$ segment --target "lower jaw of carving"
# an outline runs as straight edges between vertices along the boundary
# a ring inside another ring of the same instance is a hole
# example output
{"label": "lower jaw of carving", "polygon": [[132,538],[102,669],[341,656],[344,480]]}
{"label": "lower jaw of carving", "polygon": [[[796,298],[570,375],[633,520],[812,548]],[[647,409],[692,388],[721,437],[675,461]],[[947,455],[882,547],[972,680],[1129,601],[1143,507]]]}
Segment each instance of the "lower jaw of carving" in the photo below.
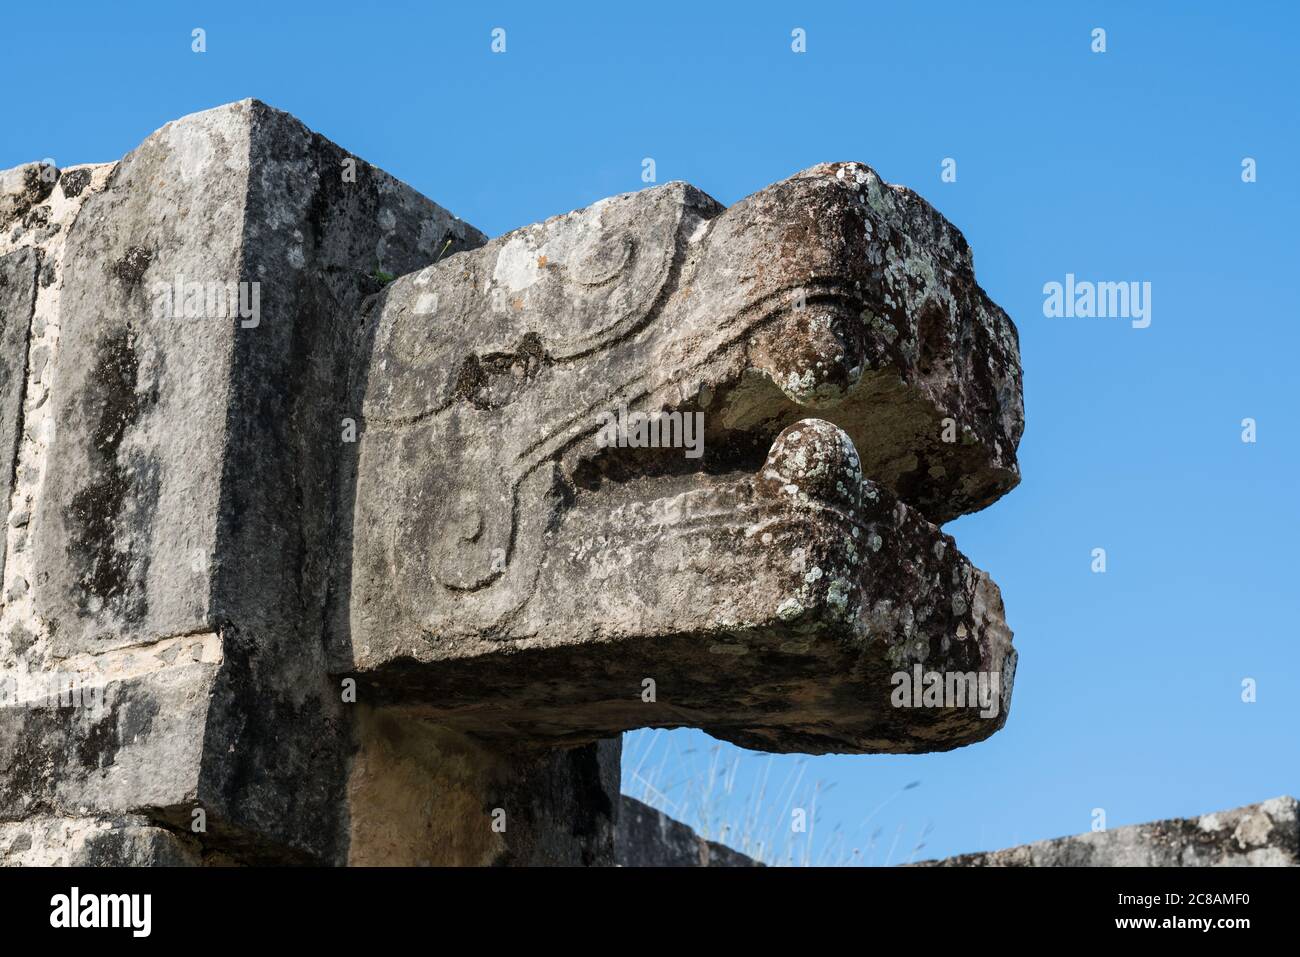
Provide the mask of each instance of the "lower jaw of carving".
{"label": "lower jaw of carving", "polygon": [[[495,648],[492,695],[468,686],[476,680],[469,648],[462,668],[453,649],[421,676],[417,697],[438,720],[480,734],[506,733],[548,741],[585,741],[641,726],[697,726],[742,745],[769,750],[900,752],[942,750],[982,740],[1005,722],[1015,658],[996,586],[957,551],[952,540],[885,489],[857,474],[854,446],[837,427],[811,419],[784,430],[758,474],[674,476],[670,493],[656,495],[653,477],[581,495],[551,538],[532,598]],[[898,675],[911,676],[918,665],[927,673],[993,677],[999,699],[980,708],[898,706]],[[647,679],[658,689],[654,701],[641,695]],[[532,667],[533,656],[545,655],[546,667]]]}

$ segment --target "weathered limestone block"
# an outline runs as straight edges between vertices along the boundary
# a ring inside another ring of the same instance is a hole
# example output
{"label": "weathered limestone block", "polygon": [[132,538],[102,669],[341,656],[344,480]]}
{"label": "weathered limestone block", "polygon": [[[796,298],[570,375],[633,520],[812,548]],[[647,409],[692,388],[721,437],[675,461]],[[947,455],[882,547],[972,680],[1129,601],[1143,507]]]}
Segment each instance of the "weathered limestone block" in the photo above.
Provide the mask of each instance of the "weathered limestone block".
{"label": "weathered limestone block", "polygon": [[[36,303],[40,261],[37,251],[29,247],[14,250],[0,257],[0,491],[6,504],[12,499],[14,467],[22,418],[21,409],[26,368],[27,342]],[[0,549],[0,581],[3,581],[4,557]]]}
{"label": "weathered limestone block", "polygon": [[69,866],[84,867],[107,866],[192,866],[228,864],[232,862],[210,854],[206,858],[199,842],[154,825],[144,817],[100,818],[37,818],[19,822],[0,822],[0,866]]}
{"label": "weathered limestone block", "polygon": [[[61,651],[101,650],[206,629],[219,617],[281,618],[267,601],[319,602],[329,517],[331,473],[338,457],[339,415],[349,313],[379,285],[372,272],[407,270],[435,258],[440,242],[451,241],[453,250],[482,240],[475,231],[378,170],[363,170],[354,184],[343,180],[344,152],[286,115],[250,100],[167,124],[118,165],[106,190],[88,199],[68,240],[60,314],[63,325],[55,366],[58,439],[49,452],[46,491],[32,519],[38,563],[50,573],[37,605]],[[172,294],[178,282],[202,284],[201,299]],[[282,562],[293,548],[302,552],[307,568]],[[219,301],[231,284],[249,286]],[[182,314],[193,304],[201,315]]]}
{"label": "weathered limestone block", "polygon": [[[360,674],[372,693],[475,733],[578,742],[641,726],[693,725],[747,747],[808,751],[934,751],[983,739],[1004,722],[1016,662],[997,589],[932,523],[987,504],[1016,483],[1015,447],[1023,424],[1015,327],[974,283],[968,249],[956,230],[913,194],[887,186],[859,164],[832,164],[807,171],[726,209],[690,186],[673,184],[623,196],[522,229],[396,281],[366,315],[355,390],[365,421],[340,576],[331,668]],[[995,675],[998,702],[992,710],[891,708],[892,676],[919,664],[929,671]],[[601,446],[603,413],[665,413],[700,429],[695,449]],[[643,700],[646,679],[655,681],[655,701]]]}
{"label": "weathered limestone block", "polygon": [[1192,818],[1166,820],[1039,842],[997,851],[969,854],[933,861],[920,862],[915,866],[946,867],[1156,866],[1173,867],[1228,866],[1300,866],[1300,804],[1293,797],[1279,797],[1254,805]]}
{"label": "weathered limestone block", "polygon": [[[49,359],[58,334],[61,266],[68,232],[86,198],[103,187],[113,164],[67,169],[31,164],[0,174],[0,258],[6,283],[0,290],[4,305],[4,397],[0,405],[0,433],[4,434],[6,518],[0,615],[0,810],[0,819],[16,818],[48,806],[47,789],[64,780],[64,771],[70,758],[75,769],[65,777],[74,792],[81,783],[79,753],[96,752],[104,731],[90,713],[57,708],[61,672],[50,672],[40,650],[32,602],[32,585],[37,579],[28,538],[32,503],[41,479],[41,464],[53,430],[48,399],[52,370]],[[183,720],[183,711],[169,712],[169,720]],[[165,778],[171,771],[162,769],[155,776]]]}
{"label": "weathered limestone block", "polygon": [[[140,812],[188,831],[193,807],[206,808],[209,839],[256,858],[305,859],[336,855],[346,829],[344,791],[352,731],[324,667],[321,638],[341,441],[351,320],[363,297],[381,289],[384,274],[405,272],[482,241],[482,235],[410,189],[260,102],[245,101],[170,122],[114,167],[63,181],[78,199],[45,257],[53,268],[48,320],[31,337],[27,409],[11,526],[22,525],[21,541],[8,540],[3,662],[15,675],[75,673],[103,692],[98,708],[41,707],[38,698],[16,689],[16,705],[0,709],[0,815]],[[24,175],[21,202],[27,222],[40,209]],[[5,237],[10,244],[28,242],[33,225]]]}

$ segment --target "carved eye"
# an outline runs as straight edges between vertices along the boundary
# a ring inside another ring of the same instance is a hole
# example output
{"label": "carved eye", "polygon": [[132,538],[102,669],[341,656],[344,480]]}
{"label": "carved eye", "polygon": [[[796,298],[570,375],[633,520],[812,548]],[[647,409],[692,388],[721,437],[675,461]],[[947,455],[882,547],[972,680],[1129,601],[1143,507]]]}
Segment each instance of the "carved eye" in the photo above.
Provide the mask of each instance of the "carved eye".
{"label": "carved eye", "polygon": [[459,542],[466,543],[472,542],[478,539],[483,529],[483,513],[476,503],[462,500],[458,509],[450,516],[449,527]]}
{"label": "carved eye", "polygon": [[570,276],[577,283],[590,286],[603,284],[617,276],[631,260],[635,242],[630,233],[623,232],[613,235],[598,234],[585,240],[574,252],[573,263],[570,268]]}

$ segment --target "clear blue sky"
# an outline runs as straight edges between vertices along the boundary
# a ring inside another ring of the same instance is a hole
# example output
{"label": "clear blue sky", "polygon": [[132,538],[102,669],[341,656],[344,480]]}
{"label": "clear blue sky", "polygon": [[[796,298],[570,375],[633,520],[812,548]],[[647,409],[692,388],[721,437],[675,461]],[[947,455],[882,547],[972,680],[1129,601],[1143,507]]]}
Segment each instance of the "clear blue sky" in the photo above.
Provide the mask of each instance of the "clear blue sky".
{"label": "clear blue sky", "polygon": [[[864,818],[882,829],[876,861],[907,859],[924,833],[924,856],[994,848],[1088,829],[1099,806],[1111,827],[1300,793],[1297,562],[1297,304],[1300,153],[1297,132],[1297,6],[1289,3],[946,3],[708,4],[566,5],[78,2],[7,5],[0,47],[6,78],[0,168],[50,156],[61,164],[116,159],[170,118],[252,95],[273,104],[411,184],[492,235],[640,186],[641,159],[654,157],[660,182],[684,178],[726,203],[820,161],[857,159],[926,196],[967,235],[981,283],[1020,326],[1027,426],[1020,450],[1023,485],[992,508],[949,525],[961,549],[1001,584],[1021,658],[1010,722],[991,741],[944,755],[772,758],[770,780],[820,781],[813,860],[836,825],[856,847]],[[647,763],[684,815],[738,821],[768,758],[719,752],[736,781],[698,803],[713,741],[692,731],[657,738]],[[1044,318],[1042,285],[1065,276],[1152,282],[1152,326],[1137,331],[1121,320]],[[1258,443],[1241,442],[1242,418],[1258,420]],[[1090,52],[1092,28],[1107,29],[1107,53]],[[1241,182],[1242,157],[1257,159],[1258,182]],[[506,29],[507,53],[490,53],[492,28]],[[191,53],[192,28],[206,29],[208,53]],[[957,183],[939,181],[944,157],[957,159]],[[1258,702],[1241,702],[1242,678],[1258,681]],[[1107,573],[1090,572],[1094,547],[1107,549]],[[791,53],[793,28],[807,30],[807,53]],[[651,739],[642,732],[629,750],[645,756]]]}

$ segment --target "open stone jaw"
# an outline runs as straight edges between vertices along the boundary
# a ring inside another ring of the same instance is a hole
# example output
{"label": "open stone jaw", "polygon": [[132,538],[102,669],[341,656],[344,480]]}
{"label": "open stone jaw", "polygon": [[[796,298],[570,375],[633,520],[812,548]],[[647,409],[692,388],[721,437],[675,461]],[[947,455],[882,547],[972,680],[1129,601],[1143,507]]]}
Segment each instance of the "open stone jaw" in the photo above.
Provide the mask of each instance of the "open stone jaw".
{"label": "open stone jaw", "polygon": [[[371,660],[361,673],[370,693],[440,723],[482,736],[579,742],[642,726],[693,726],[740,745],[768,751],[833,752],[918,752],[948,749],[986,738],[1006,722],[1016,659],[996,586],[958,554],[953,541],[883,487],[862,478],[847,435],[827,423],[811,419],[786,430],[760,474],[718,480],[686,477],[671,494],[646,499],[646,483],[630,482],[615,499],[578,499],[559,529],[547,533],[532,602],[489,636],[451,627],[423,635],[396,661]],[[995,675],[996,694],[984,717],[977,708],[894,708],[894,676],[919,665],[927,672]],[[654,680],[654,702],[643,701],[645,678]]]}

